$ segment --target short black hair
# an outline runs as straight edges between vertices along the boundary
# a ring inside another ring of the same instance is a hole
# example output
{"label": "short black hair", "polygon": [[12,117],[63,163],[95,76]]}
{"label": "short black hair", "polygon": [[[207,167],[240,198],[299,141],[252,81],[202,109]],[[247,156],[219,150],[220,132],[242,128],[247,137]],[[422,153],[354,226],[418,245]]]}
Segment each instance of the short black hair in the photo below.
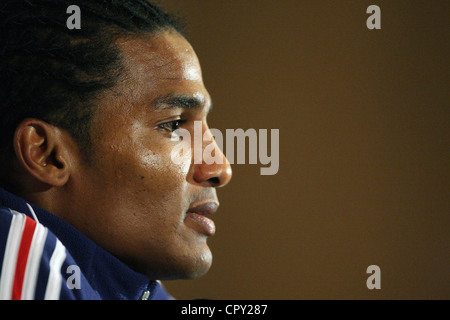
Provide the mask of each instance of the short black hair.
{"label": "short black hair", "polygon": [[[0,150],[2,159],[13,154],[13,138],[16,127],[24,119],[29,117],[37,118],[67,130],[82,149],[90,145],[89,125],[96,99],[103,92],[117,83],[123,70],[120,52],[114,41],[119,37],[147,33],[154,34],[159,31],[174,30],[183,35],[183,22],[176,16],[169,14],[159,6],[146,0],[0,0]],[[81,29],[69,29],[66,22],[69,17],[67,10],[70,5],[77,5],[81,12]]]}

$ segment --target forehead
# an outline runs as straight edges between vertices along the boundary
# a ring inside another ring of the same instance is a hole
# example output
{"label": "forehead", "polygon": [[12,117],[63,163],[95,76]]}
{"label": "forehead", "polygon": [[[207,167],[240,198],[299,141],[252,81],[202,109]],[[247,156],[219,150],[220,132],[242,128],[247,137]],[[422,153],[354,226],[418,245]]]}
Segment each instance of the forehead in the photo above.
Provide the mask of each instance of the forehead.
{"label": "forehead", "polygon": [[[176,87],[188,87],[186,88],[178,88],[178,90],[200,90],[203,86],[202,74],[198,59],[192,47],[187,40],[176,32],[165,31],[157,34],[119,40],[118,44],[122,54],[126,72],[125,77],[125,82],[131,82],[134,86],[138,86],[141,90],[160,91],[168,91],[176,89]],[[166,92],[167,95],[172,92]]]}

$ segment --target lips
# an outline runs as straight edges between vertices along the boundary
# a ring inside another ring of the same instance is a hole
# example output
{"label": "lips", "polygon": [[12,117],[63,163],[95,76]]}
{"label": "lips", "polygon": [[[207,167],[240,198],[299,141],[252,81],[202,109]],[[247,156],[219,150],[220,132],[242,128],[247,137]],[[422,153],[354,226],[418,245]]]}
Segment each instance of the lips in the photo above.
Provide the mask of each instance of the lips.
{"label": "lips", "polygon": [[215,231],[215,225],[213,221],[208,217],[218,210],[219,205],[217,201],[203,201],[203,202],[191,205],[191,206],[186,213],[186,220],[185,220],[189,227],[190,227],[199,233],[208,236],[214,235]]}

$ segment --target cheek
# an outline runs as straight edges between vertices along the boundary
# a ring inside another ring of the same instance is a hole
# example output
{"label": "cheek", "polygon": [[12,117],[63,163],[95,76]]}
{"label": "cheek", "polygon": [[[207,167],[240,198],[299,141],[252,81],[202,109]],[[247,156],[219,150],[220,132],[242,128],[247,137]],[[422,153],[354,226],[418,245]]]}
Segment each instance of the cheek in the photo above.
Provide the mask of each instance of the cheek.
{"label": "cheek", "polygon": [[181,148],[180,145],[175,145],[169,143],[163,146],[158,146],[151,149],[140,149],[142,150],[138,155],[138,160],[137,162],[140,168],[144,171],[143,176],[151,178],[157,182],[169,185],[183,184],[187,181],[187,177],[191,166],[191,150],[185,147]]}
{"label": "cheek", "polygon": [[164,154],[164,163],[170,168],[178,172],[185,177],[187,177],[191,166],[192,154],[191,144],[190,141],[185,140],[181,141],[170,141],[173,142],[169,145],[165,146],[163,154]]}
{"label": "cheek", "polygon": [[116,204],[120,203],[120,207],[143,213],[156,212],[178,212],[185,207],[189,197],[188,178],[191,162],[189,143],[179,142],[174,141],[149,128],[149,126],[139,121],[135,121],[130,125],[126,126],[126,130],[120,135],[110,135],[110,140],[103,144],[102,164],[97,167],[104,173],[102,181],[97,180],[105,189],[112,190],[115,195],[114,200]]}
{"label": "cheek", "polygon": [[[114,205],[110,212],[110,221],[114,227],[114,238],[119,238],[118,234],[122,235],[121,239],[126,233],[127,242],[126,251],[132,245],[137,250],[154,252],[155,248],[162,248],[170,244],[178,233],[183,224],[183,216],[188,198],[186,191],[186,179],[184,167],[171,165],[167,156],[154,152],[141,152],[140,156],[128,159],[127,166],[120,171],[120,178],[116,179],[114,189],[112,193]],[[119,247],[126,243],[120,243]]]}
{"label": "cheek", "polygon": [[135,198],[135,204],[140,206],[139,211],[152,214],[145,219],[151,219],[152,223],[170,223],[170,221],[176,224],[181,223],[181,214],[186,210],[189,203],[189,185],[187,178],[190,168],[190,158],[186,157],[176,158],[181,161],[172,162],[171,152],[173,148],[157,146],[150,151],[149,149],[142,149],[136,155],[133,168],[130,168],[131,172],[125,176],[124,183],[128,185],[127,189],[130,198]]}

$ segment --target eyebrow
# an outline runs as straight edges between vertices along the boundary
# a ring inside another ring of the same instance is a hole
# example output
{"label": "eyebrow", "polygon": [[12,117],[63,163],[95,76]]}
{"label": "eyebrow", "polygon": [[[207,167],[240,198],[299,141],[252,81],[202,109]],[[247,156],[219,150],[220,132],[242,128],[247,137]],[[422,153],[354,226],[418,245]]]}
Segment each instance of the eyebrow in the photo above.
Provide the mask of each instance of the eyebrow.
{"label": "eyebrow", "polygon": [[[205,99],[202,99],[194,96],[186,95],[178,95],[171,94],[155,99],[154,105],[157,110],[161,110],[174,108],[193,109],[198,109],[203,108],[206,103]],[[208,114],[212,113],[213,105],[212,102],[209,107]]]}

